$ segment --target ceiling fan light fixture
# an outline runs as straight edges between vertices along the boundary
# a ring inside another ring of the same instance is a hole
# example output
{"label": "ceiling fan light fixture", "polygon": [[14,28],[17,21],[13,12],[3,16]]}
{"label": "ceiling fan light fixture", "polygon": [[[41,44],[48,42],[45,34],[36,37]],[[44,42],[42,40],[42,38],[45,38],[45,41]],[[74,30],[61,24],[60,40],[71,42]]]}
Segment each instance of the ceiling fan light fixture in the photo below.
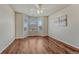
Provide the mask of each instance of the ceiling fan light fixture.
{"label": "ceiling fan light fixture", "polygon": [[39,14],[42,14],[43,12],[42,8],[41,10],[37,10],[38,15]]}
{"label": "ceiling fan light fixture", "polygon": [[41,8],[42,6],[42,4],[35,4],[36,8]]}
{"label": "ceiling fan light fixture", "polygon": [[40,12],[41,11],[37,10],[37,13],[40,14]]}
{"label": "ceiling fan light fixture", "polygon": [[37,9],[38,10],[36,10],[38,14],[42,14],[43,13],[42,4],[37,4],[35,5]]}
{"label": "ceiling fan light fixture", "polygon": [[40,10],[41,15],[43,12],[43,10]]}

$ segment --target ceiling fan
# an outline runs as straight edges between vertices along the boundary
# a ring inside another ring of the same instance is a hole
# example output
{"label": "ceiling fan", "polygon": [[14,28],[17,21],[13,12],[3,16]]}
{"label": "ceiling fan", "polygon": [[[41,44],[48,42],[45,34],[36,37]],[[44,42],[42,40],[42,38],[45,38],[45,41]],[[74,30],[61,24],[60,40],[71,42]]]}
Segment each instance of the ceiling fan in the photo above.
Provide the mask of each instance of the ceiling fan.
{"label": "ceiling fan", "polygon": [[35,9],[31,9],[32,11],[36,11],[37,14],[42,14],[43,13],[45,8],[42,7],[42,4],[35,4],[34,7],[35,5]]}
{"label": "ceiling fan", "polygon": [[42,4],[39,4],[35,5],[37,9],[37,13],[39,14],[43,13],[43,11]]}

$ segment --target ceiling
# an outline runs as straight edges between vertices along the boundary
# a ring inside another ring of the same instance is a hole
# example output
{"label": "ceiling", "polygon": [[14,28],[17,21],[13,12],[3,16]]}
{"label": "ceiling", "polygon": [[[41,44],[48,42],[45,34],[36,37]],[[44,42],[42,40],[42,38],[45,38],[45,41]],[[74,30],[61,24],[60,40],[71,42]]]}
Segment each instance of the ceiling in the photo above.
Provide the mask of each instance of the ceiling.
{"label": "ceiling", "polygon": [[42,4],[41,8],[45,8],[43,9],[43,13],[39,14],[37,13],[35,8],[36,8],[35,4],[12,4],[11,6],[15,12],[23,13],[30,16],[48,16],[66,7],[70,5],[68,4]]}

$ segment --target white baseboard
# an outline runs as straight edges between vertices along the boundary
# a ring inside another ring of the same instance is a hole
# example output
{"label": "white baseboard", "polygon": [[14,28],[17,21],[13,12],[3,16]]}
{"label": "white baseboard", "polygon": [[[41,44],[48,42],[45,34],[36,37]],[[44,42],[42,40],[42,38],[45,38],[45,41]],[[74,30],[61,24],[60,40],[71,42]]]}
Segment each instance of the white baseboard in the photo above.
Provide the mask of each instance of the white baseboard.
{"label": "white baseboard", "polygon": [[79,47],[73,44],[71,44],[62,40],[59,40],[61,39],[54,37],[56,36],[53,36],[47,35],[52,38],[59,39],[58,41],[60,41],[69,45],[76,48],[79,48]]}
{"label": "white baseboard", "polygon": [[9,38],[13,40],[10,40],[8,44],[6,45],[5,46],[0,52],[1,53],[12,43],[15,39],[15,37],[11,38]]}
{"label": "white baseboard", "polygon": [[15,37],[15,39],[20,39],[25,37]]}

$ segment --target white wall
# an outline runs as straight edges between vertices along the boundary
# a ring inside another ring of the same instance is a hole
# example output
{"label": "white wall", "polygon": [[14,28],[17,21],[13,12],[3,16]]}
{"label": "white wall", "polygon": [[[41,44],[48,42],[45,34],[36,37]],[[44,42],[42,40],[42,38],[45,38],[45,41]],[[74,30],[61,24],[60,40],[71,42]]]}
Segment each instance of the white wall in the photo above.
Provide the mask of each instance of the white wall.
{"label": "white wall", "polygon": [[11,9],[9,5],[0,5],[0,53],[12,42],[14,41],[15,37],[15,19],[14,15],[15,15],[13,10]]}
{"label": "white wall", "polygon": [[[59,40],[66,43],[71,45],[75,47],[78,47],[79,49],[79,5],[70,5],[70,6],[65,8],[61,10],[56,13],[49,16],[49,21],[48,28],[49,26],[48,31],[49,36],[50,36]],[[67,14],[68,19],[67,17],[68,26],[66,27],[62,27],[56,26],[53,22],[55,18],[59,16],[64,15],[65,14]]]}

